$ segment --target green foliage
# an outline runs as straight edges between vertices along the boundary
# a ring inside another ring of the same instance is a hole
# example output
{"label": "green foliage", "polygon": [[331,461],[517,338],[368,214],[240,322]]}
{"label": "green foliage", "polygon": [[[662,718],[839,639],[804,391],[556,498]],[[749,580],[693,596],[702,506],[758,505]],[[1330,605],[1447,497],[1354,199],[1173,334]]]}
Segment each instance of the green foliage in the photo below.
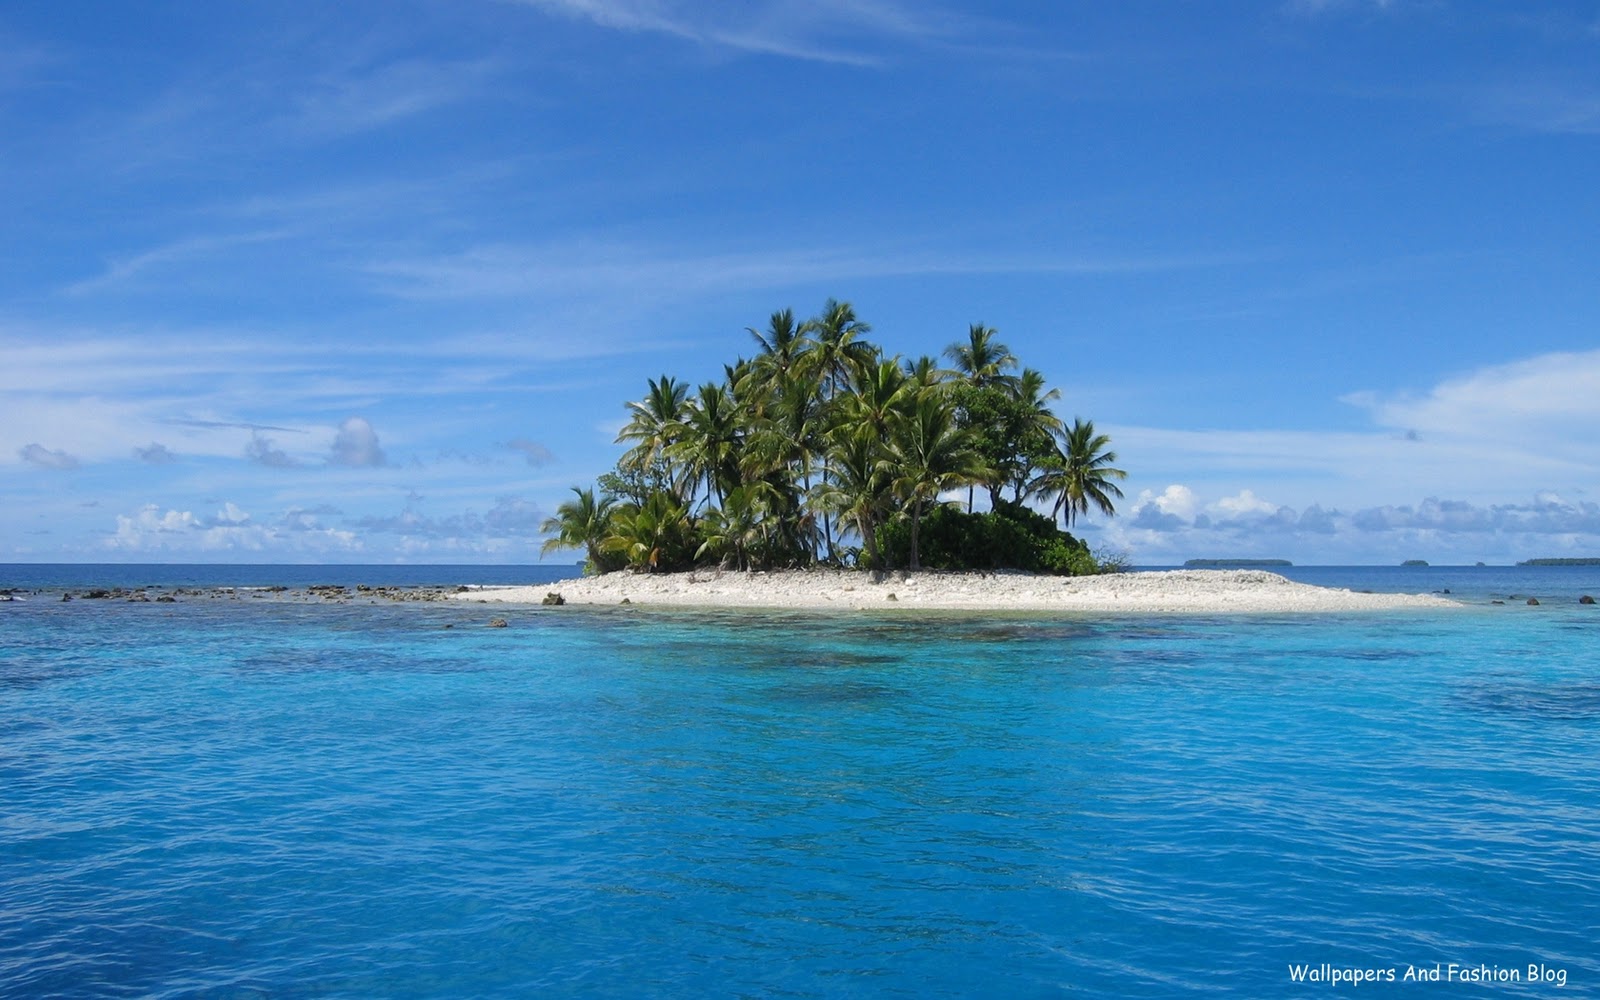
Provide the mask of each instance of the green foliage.
{"label": "green foliage", "polygon": [[611,532],[600,544],[601,553],[622,558],[628,567],[648,572],[667,571],[687,568],[692,564],[699,542],[686,508],[667,493],[659,493],[650,497],[643,505],[623,504],[618,506],[611,516]]}
{"label": "green foliage", "polygon": [[545,520],[541,526],[541,530],[552,535],[543,544],[541,554],[564,548],[582,548],[586,550],[585,573],[601,573],[620,568],[623,564],[620,559],[602,550],[603,540],[611,533],[611,521],[615,508],[612,498],[603,494],[598,500],[593,490],[573,487],[572,491],[577,497],[559,505],[556,516]]}
{"label": "green foliage", "polygon": [[[920,554],[923,567],[943,569],[1009,569],[1065,575],[1090,575],[1103,570],[1084,542],[1057,528],[1053,520],[1022,505],[1002,500],[991,512],[967,513],[952,504],[940,504],[922,518],[920,537]],[[910,554],[911,525],[904,519],[882,527],[877,540],[893,565],[904,565]]]}
{"label": "green foliage", "polygon": [[[992,328],[977,324],[944,352],[952,368],[927,355],[913,360],[885,356],[849,303],[829,300],[817,316],[800,322],[789,309],[773,313],[765,331],[748,331],[759,353],[723,367],[721,379],[694,387],[665,374],[649,381],[644,397],[630,403],[617,442],[627,448],[614,468],[546,523],[547,548],[584,547],[592,569],[675,570],[706,563],[753,568],[803,566],[847,560],[870,566],[1008,567],[1058,573],[1085,573],[1104,568],[1078,541],[1021,503],[1039,497],[1068,521],[1094,510],[1111,515],[1123,476],[1106,437],[1081,420],[1067,430],[1049,407],[1058,397],[1040,372],[1022,366]],[[991,513],[961,515],[937,500],[954,490],[982,485],[989,496]]]}

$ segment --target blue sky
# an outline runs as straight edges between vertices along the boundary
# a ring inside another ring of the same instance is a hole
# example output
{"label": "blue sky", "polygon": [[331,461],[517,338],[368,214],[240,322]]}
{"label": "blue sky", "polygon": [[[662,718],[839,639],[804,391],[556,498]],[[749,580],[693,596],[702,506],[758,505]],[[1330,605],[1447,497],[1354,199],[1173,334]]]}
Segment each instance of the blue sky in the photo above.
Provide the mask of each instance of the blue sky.
{"label": "blue sky", "polygon": [[964,4],[891,0],[394,0],[335,3],[24,3],[0,9],[0,561],[520,562],[537,559],[542,517],[615,461],[624,403],[662,372],[696,382],[717,377],[775,308],[813,314],[829,296],[851,301],[889,352],[934,353],[982,321],[1064,393],[1060,411],[1107,430],[1130,477],[1119,515],[1083,525],[1090,540],[1155,565],[1196,557],[1278,556],[1304,563],[1468,562],[1600,553],[1600,15],[1591,3],[1305,0],[1205,4]]}

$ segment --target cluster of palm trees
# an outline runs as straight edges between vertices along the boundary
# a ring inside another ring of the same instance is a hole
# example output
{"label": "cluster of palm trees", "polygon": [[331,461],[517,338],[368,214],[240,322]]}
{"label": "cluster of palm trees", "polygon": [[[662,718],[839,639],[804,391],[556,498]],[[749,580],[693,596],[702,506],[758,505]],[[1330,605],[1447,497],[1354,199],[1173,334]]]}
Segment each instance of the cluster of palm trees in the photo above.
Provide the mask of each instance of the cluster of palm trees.
{"label": "cluster of palm trees", "polygon": [[893,519],[905,519],[910,531],[908,567],[919,568],[918,534],[922,516],[947,495],[965,486],[969,513],[979,487],[997,504],[1010,489],[1013,501],[1045,501],[1068,526],[1092,508],[1111,515],[1124,473],[1091,421],[1064,424],[1048,407],[1060,397],[1036,370],[1022,367],[993,329],[977,324],[945,351],[950,369],[933,357],[886,358],[848,302],[828,301],[819,316],[799,323],[790,309],[773,313],[766,331],[749,330],[758,348],[755,356],[724,367],[723,379],[692,387],[667,375],[649,381],[645,398],[627,404],[631,418],[616,440],[630,447],[595,489],[579,489],[543,527],[551,535],[544,549],[585,548],[591,569],[674,569],[709,560],[741,568],[850,563],[883,568],[878,531]]}

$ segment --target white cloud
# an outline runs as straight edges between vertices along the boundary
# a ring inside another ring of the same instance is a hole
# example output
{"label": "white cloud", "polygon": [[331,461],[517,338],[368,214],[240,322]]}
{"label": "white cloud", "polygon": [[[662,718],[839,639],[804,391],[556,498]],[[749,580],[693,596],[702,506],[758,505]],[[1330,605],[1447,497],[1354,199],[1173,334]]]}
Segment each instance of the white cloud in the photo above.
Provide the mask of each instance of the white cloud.
{"label": "white cloud", "polygon": [[1368,391],[1344,396],[1343,400],[1368,410],[1379,425],[1400,430],[1415,430],[1422,436],[1437,435],[1523,441],[1530,432],[1544,430],[1570,437],[1575,426],[1600,421],[1600,350],[1542,355],[1489,367],[1448,379],[1421,395],[1382,396]]}
{"label": "white cloud", "polygon": [[1279,511],[1280,506],[1258,498],[1250,489],[1244,489],[1236,496],[1219,498],[1212,507],[1224,516],[1237,517],[1256,514],[1273,515]]}
{"label": "white cloud", "polygon": [[377,433],[368,421],[360,417],[350,417],[340,425],[332,446],[330,464],[361,468],[380,467],[387,464],[386,456],[380,445]]}
{"label": "white cloud", "polygon": [[[1600,350],[1542,355],[1459,374],[1417,393],[1354,392],[1340,398],[1370,416],[1370,430],[1211,430],[1106,425],[1124,465],[1139,477],[1158,476],[1218,495],[1270,483],[1273,503],[1355,507],[1385,498],[1449,495],[1481,505],[1502,502],[1508,489],[1593,489],[1600,464],[1600,438],[1590,430],[1600,421]],[[1231,501],[1245,506],[1262,501],[1253,494]],[[1170,512],[1164,507],[1153,509],[1146,517]]]}
{"label": "white cloud", "polygon": [[[270,526],[258,522],[230,500],[212,518],[200,518],[188,510],[164,509],[158,504],[146,504],[130,515],[117,515],[115,533],[105,541],[107,547],[120,552],[207,555],[235,552],[314,555],[346,554],[361,550],[361,542],[352,532],[321,527],[312,521],[303,520],[296,526]],[[284,520],[303,512],[291,510]]]}

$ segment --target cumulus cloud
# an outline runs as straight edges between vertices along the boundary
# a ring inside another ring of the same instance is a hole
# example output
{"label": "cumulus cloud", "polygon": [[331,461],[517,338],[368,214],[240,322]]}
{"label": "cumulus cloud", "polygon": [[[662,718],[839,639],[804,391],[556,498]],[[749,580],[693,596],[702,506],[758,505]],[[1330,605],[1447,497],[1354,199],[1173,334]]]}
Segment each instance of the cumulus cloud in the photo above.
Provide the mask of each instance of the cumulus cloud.
{"label": "cumulus cloud", "polygon": [[329,460],[331,464],[349,467],[380,467],[387,464],[386,456],[380,445],[377,433],[368,421],[360,417],[351,417],[341,424],[336,435]]}
{"label": "cumulus cloud", "polygon": [[210,526],[233,527],[241,526],[250,522],[251,518],[249,514],[230,501],[225,503],[222,509],[206,523]]}
{"label": "cumulus cloud", "polygon": [[135,548],[142,547],[142,543],[152,536],[168,534],[181,534],[202,528],[201,522],[191,512],[172,510],[162,511],[158,504],[148,504],[132,515],[117,515],[117,542]]}
{"label": "cumulus cloud", "polygon": [[295,535],[259,521],[229,500],[211,517],[201,517],[188,510],[164,509],[158,504],[146,504],[134,513],[116,516],[116,530],[106,543],[109,548],[123,551],[205,554],[229,552],[291,551],[322,555],[358,551],[361,541],[351,532],[304,523]]}
{"label": "cumulus cloud", "polygon": [[134,450],[137,457],[144,462],[157,465],[170,464],[177,460],[177,456],[163,444],[153,442],[147,447],[136,447]]}
{"label": "cumulus cloud", "polygon": [[80,463],[76,458],[63,451],[47,449],[37,443],[31,443],[18,450],[18,454],[23,461],[41,468],[53,470],[69,470],[77,468]]}
{"label": "cumulus cloud", "polygon": [[506,443],[507,448],[522,452],[528,465],[537,467],[553,462],[555,456],[547,447],[538,442],[522,438],[518,438]]}
{"label": "cumulus cloud", "polygon": [[273,468],[290,468],[299,464],[284,452],[275,448],[271,439],[270,439],[253,430],[251,438],[245,449],[245,455],[248,460],[257,464]]}
{"label": "cumulus cloud", "polygon": [[1221,498],[1215,502],[1215,509],[1226,517],[1237,518],[1252,515],[1275,515],[1280,509],[1279,505],[1258,498],[1250,489],[1245,489],[1235,496]]}

